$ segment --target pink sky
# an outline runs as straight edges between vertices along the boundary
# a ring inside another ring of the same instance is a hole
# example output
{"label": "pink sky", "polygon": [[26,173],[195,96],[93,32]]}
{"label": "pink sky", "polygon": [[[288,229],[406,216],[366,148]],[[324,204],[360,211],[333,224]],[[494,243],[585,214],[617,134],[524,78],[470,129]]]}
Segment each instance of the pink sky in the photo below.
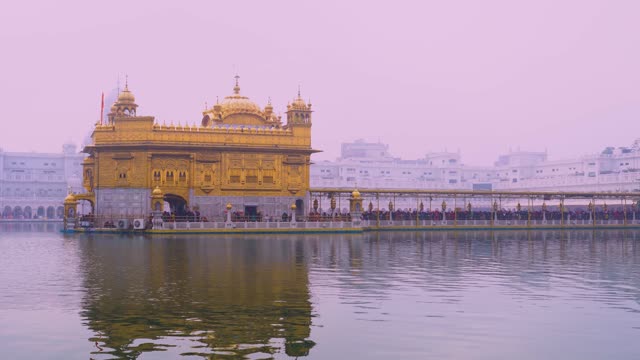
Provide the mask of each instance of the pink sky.
{"label": "pink sky", "polygon": [[325,151],[313,157],[315,161],[338,157],[340,143],[358,138],[389,143],[392,154],[415,159],[430,151],[460,150],[464,163],[489,164],[509,149],[548,151],[553,159],[598,152],[605,146],[628,146],[640,133],[640,49],[638,45],[640,1],[590,0],[474,1],[323,1],[243,1],[159,4],[155,1],[104,1],[65,1],[9,2],[0,6],[0,98],[3,111],[0,147],[7,151],[35,151],[60,152],[63,141],[81,142],[99,116],[100,93],[115,88],[119,76],[129,75],[129,84],[139,104],[139,114],[156,116],[160,121],[199,123],[205,100],[210,104],[232,92],[234,74],[238,68],[242,92],[263,107],[270,95],[276,111],[283,112],[301,84],[304,98],[310,98],[314,106],[313,147]]}

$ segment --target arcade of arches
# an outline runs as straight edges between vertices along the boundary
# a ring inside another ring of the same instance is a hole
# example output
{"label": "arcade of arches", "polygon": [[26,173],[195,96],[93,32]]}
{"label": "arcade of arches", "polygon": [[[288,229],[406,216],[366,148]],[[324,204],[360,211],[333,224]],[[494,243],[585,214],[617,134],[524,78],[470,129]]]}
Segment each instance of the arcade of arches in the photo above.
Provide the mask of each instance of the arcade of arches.
{"label": "arcade of arches", "polygon": [[39,205],[29,206],[31,205],[23,206],[13,206],[7,205],[2,209],[1,218],[5,219],[62,219],[64,214],[64,210],[63,206]]}

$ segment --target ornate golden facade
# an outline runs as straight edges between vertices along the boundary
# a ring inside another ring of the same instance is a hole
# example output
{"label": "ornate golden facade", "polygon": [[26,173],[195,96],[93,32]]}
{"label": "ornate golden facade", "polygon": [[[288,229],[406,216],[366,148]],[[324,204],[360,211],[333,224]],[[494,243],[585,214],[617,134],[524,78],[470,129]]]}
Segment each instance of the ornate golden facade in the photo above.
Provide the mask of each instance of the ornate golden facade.
{"label": "ornate golden facade", "polygon": [[233,94],[203,112],[203,119],[199,126],[157,124],[152,116],[138,116],[134,97],[127,85],[111,108],[106,124],[97,124],[92,135],[92,143],[83,150],[89,154],[83,165],[85,194],[80,194],[76,198],[92,201],[97,215],[146,215],[150,210],[150,196],[153,189],[160,188],[169,202],[181,202],[191,208],[200,208],[204,216],[219,216],[224,210],[224,204],[231,202],[235,210],[244,211],[248,207],[264,215],[278,216],[293,203],[306,204],[308,196],[310,155],[315,152],[311,146],[311,104],[306,102],[299,95],[287,107],[285,125],[274,113],[270,102],[262,109],[240,93],[237,76]]}

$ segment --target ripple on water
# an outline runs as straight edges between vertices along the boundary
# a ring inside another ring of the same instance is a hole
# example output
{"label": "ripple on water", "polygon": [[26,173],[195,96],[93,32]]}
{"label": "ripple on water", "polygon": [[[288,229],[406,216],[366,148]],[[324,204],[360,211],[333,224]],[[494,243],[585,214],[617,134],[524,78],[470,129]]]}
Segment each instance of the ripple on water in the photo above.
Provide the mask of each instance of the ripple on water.
{"label": "ripple on water", "polygon": [[63,236],[58,233],[0,233],[0,345],[0,350],[11,355],[24,354],[26,343],[36,344],[48,335],[37,332],[49,320],[45,317],[2,324],[3,319],[26,318],[27,312],[58,313],[60,318],[75,322],[85,333],[63,332],[65,321],[60,321],[60,335],[55,339],[70,346],[63,348],[28,348],[59,358],[142,358],[210,357],[255,359],[312,358],[424,359],[491,358],[515,357],[524,359],[545,358],[631,358],[640,352],[635,342],[640,326],[640,233],[635,231],[588,231],[392,233],[348,235],[194,237],[90,236]]}

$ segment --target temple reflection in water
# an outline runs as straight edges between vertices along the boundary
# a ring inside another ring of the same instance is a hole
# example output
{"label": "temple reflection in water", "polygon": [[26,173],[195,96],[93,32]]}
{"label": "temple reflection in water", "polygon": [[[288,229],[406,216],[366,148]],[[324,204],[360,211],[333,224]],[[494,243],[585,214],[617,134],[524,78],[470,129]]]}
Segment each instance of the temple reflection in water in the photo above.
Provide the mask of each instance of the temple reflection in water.
{"label": "temple reflection in water", "polygon": [[[94,346],[90,358],[137,358],[146,352],[165,351],[168,356],[193,355],[209,358],[292,358],[310,355],[326,359],[337,346],[335,337],[327,338],[327,332],[340,333],[348,345],[337,350],[345,358],[352,358],[350,351],[360,351],[374,339],[389,337],[393,341],[380,345],[390,353],[401,353],[416,346],[411,337],[402,337],[403,332],[421,333],[427,328],[457,332],[464,325],[432,315],[453,314],[450,307],[456,304],[475,310],[457,319],[500,329],[502,325],[472,315],[487,310],[478,289],[492,294],[487,301],[504,311],[521,311],[522,304],[528,304],[532,312],[559,301],[591,302],[600,306],[599,312],[622,311],[621,319],[636,311],[640,300],[640,278],[636,264],[640,258],[640,232],[622,230],[584,231],[511,231],[397,232],[321,235],[173,236],[68,236],[79,248],[84,291],[81,315],[92,336],[89,340]],[[423,338],[425,350],[435,348],[443,338]],[[347,307],[344,319],[328,313]],[[509,328],[519,326],[514,318],[507,319]],[[605,317],[598,321],[615,321]]]}
{"label": "temple reflection in water", "polygon": [[265,241],[233,238],[158,238],[101,236],[80,241],[86,294],[81,315],[95,335],[91,340],[97,345],[92,357],[103,353],[118,357],[135,358],[143,352],[168,349],[187,338],[193,355],[211,356],[216,354],[241,357],[254,353],[285,353],[290,356],[306,356],[315,343],[309,339],[312,318],[304,240],[294,237],[287,237],[274,243]]}

